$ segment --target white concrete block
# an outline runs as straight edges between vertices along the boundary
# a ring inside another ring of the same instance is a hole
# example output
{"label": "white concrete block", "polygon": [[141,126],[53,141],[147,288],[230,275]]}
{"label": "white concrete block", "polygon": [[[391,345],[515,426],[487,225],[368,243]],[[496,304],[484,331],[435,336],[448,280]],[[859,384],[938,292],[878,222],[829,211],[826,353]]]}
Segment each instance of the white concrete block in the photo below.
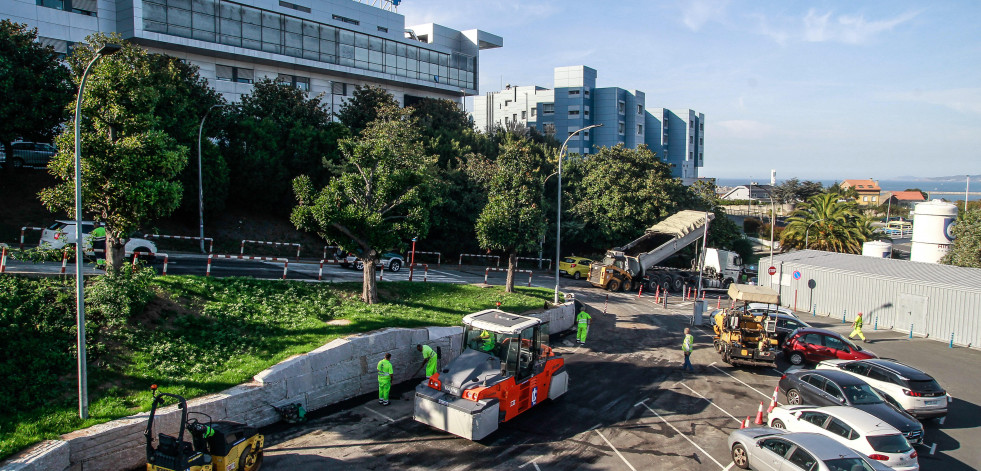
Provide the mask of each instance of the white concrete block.
{"label": "white concrete block", "polygon": [[429,334],[430,341],[449,336],[456,334],[462,334],[462,327],[455,326],[453,327],[427,327]]}
{"label": "white concrete block", "polygon": [[46,440],[14,456],[0,464],[0,470],[5,471],[64,471],[70,468],[70,446],[67,442],[60,440]]}
{"label": "white concrete block", "polygon": [[321,371],[305,375],[294,376],[286,379],[287,393],[287,397],[292,397],[305,394],[309,391],[325,386],[329,383],[326,369]]}
{"label": "white concrete block", "polygon": [[360,384],[360,378],[353,378],[346,381],[334,383],[327,387],[318,389],[311,393],[307,394],[307,409],[311,411],[320,409],[344,400],[354,397],[359,394]]}
{"label": "white concrete block", "polygon": [[282,380],[286,377],[312,373],[309,360],[306,355],[298,355],[285,360],[255,375],[254,380],[262,382],[274,382]]}
{"label": "white concrete block", "polygon": [[348,339],[336,339],[332,341],[308,354],[311,371],[316,371],[326,369],[330,366],[351,359],[354,354],[354,346]]}
{"label": "white concrete block", "polygon": [[363,374],[361,359],[359,358],[339,363],[329,367],[327,373],[331,384],[338,383],[357,377]]}

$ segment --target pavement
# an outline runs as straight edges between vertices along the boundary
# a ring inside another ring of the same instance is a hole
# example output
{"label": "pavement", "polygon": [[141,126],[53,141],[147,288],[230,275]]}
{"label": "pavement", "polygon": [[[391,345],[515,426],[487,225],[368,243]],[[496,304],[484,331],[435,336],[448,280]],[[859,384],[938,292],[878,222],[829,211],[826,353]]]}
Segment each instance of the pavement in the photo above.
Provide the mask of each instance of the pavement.
{"label": "pavement", "polygon": [[[675,300],[665,309],[653,303],[653,298],[632,293],[609,293],[576,285],[568,289],[586,304],[594,319],[586,346],[575,345],[572,333],[553,335],[551,344],[565,360],[570,376],[570,392],[555,401],[546,401],[506,424],[482,441],[470,442],[411,420],[414,382],[394,387],[392,404],[383,408],[374,397],[363,396],[312,415],[309,423],[293,426],[276,425],[266,430],[265,470],[325,469],[339,465],[349,469],[516,469],[540,471],[558,469],[634,470],[649,469],[732,470],[726,436],[748,416],[754,417],[762,401],[766,406],[787,363],[779,362],[777,369],[736,367],[722,363],[711,344],[711,330],[696,328],[695,373],[680,371],[682,331],[688,323],[692,303]],[[918,448],[922,470],[964,470],[981,468],[977,424],[981,423],[981,352],[925,339],[909,339],[896,332],[869,331],[870,348],[881,356],[905,361],[932,374],[956,399],[944,424],[927,423],[925,445]],[[802,320],[842,332],[848,328],[839,321],[801,313]]]}

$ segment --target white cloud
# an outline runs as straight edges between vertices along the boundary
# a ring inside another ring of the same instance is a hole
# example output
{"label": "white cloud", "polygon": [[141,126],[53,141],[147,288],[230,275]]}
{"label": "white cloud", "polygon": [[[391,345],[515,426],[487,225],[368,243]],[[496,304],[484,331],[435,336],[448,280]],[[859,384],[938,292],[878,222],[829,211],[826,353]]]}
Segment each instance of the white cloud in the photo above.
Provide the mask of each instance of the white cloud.
{"label": "white cloud", "polygon": [[771,38],[781,44],[794,40],[808,42],[837,42],[849,44],[861,44],[867,42],[877,35],[892,30],[897,26],[910,20],[919,15],[918,11],[907,12],[891,18],[876,20],[868,20],[862,15],[835,14],[830,11],[821,13],[811,8],[803,18],[775,18],[771,20],[762,15],[755,15],[758,20],[757,33]]}
{"label": "white cloud", "polygon": [[682,2],[682,21],[687,27],[693,31],[697,31],[708,22],[713,21],[720,21],[724,18],[725,10],[730,0],[690,0]]}
{"label": "white cloud", "polygon": [[719,137],[724,138],[749,139],[760,139],[768,137],[773,133],[773,126],[757,121],[749,120],[728,120],[715,123],[718,129],[716,132]]}
{"label": "white cloud", "polygon": [[981,88],[955,88],[957,89],[935,90],[929,90],[925,91],[915,90],[911,92],[898,93],[885,96],[892,100],[924,103],[946,107],[959,112],[976,113],[981,114]]}

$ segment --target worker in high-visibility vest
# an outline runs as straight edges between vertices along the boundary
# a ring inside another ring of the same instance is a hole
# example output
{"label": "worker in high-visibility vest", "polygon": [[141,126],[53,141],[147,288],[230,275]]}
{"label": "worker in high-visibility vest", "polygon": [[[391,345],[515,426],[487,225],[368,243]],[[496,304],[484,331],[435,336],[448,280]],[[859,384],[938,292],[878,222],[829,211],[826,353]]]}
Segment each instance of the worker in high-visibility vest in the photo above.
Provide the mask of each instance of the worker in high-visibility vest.
{"label": "worker in high-visibility vest", "polygon": [[862,339],[865,344],[869,342],[865,337],[862,331],[863,323],[863,312],[858,312],[857,316],[852,325],[853,329],[849,337],[850,339],[857,335]]}
{"label": "worker in high-visibility vest", "polygon": [[491,352],[495,345],[493,334],[484,329],[479,336],[481,342],[480,347],[480,351],[487,352]]}
{"label": "worker in high-visibility vest", "polygon": [[377,366],[378,376],[379,398],[379,403],[384,406],[389,405],[389,393],[391,388],[393,373],[393,367],[390,361],[391,357],[391,353],[386,353],[384,358],[378,362]]}
{"label": "worker in high-visibility vest", "polygon": [[694,338],[692,334],[691,336],[690,328],[685,328],[684,331],[685,336],[683,342],[682,346],[684,358],[683,370],[694,372],[694,368],[690,361],[690,356],[693,350]]}
{"label": "worker in high-visibility vest", "polygon": [[586,341],[586,339],[588,332],[588,328],[591,323],[591,317],[584,309],[578,313],[576,318],[577,328],[577,336],[576,334],[577,341],[584,345]]}
{"label": "worker in high-visibility vest", "polygon": [[430,346],[419,344],[417,346],[417,351],[421,352],[423,357],[423,362],[419,369],[426,368],[426,376],[430,377],[436,373],[437,369],[437,356],[435,351]]}

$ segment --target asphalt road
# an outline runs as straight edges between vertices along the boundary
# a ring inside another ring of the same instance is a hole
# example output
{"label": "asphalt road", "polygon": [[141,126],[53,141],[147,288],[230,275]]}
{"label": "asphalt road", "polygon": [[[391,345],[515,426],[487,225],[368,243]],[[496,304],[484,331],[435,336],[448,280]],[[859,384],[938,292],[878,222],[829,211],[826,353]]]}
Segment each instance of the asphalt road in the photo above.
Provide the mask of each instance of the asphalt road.
{"label": "asphalt road", "polygon": [[[650,297],[624,293],[611,294],[604,314],[607,293],[589,288],[571,288],[588,305],[594,321],[586,347],[575,346],[571,334],[553,336],[553,345],[564,358],[571,377],[569,392],[557,401],[546,401],[501,428],[482,441],[470,442],[412,421],[412,384],[397,386],[391,406],[381,408],[372,397],[364,396],[317,414],[306,424],[289,427],[278,425],[266,430],[265,470],[325,469],[339,465],[349,469],[520,469],[540,471],[558,469],[667,469],[732,470],[726,437],[746,416],[755,416],[761,401],[767,403],[786,364],[778,364],[779,369],[734,367],[724,364],[711,346],[710,330],[696,330],[695,374],[680,372],[682,330],[687,323],[690,303],[671,304],[667,310],[654,305]],[[944,343],[921,339],[908,340],[898,333],[870,332],[873,352],[917,365],[935,376],[956,398],[945,424],[928,423],[925,446],[918,447],[922,470],[976,470],[981,464],[976,430],[981,418],[977,404],[981,404],[981,352],[964,348],[949,349]],[[806,321],[842,330],[847,328],[833,320],[802,315]]]}

